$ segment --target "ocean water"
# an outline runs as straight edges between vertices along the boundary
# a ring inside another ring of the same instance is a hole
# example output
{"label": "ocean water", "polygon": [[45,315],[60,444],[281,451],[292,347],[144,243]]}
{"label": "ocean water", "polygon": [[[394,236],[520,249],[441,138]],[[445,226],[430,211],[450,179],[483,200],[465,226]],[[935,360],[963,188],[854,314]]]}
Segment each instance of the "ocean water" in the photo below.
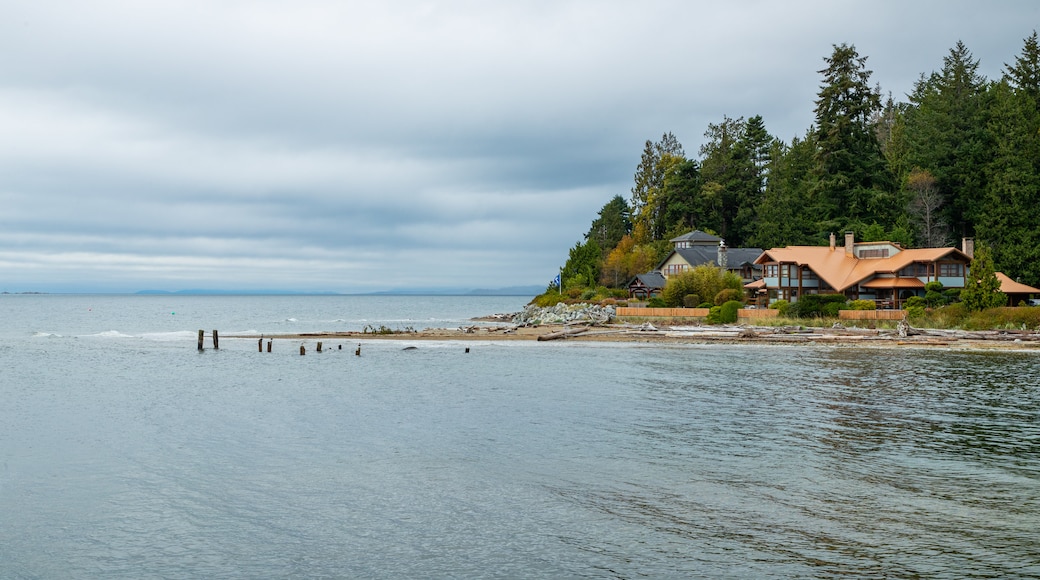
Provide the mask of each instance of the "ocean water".
{"label": "ocean water", "polygon": [[525,297],[231,297],[0,295],[0,578],[769,578],[876,577],[1040,578],[1040,353],[817,346],[648,345],[627,343],[359,341],[324,341],[325,353],[314,352],[314,341],[275,340],[271,353],[257,353],[257,338],[221,339],[220,350],[196,350],[197,329],[255,336],[288,332],[461,326],[474,316],[520,310]]}

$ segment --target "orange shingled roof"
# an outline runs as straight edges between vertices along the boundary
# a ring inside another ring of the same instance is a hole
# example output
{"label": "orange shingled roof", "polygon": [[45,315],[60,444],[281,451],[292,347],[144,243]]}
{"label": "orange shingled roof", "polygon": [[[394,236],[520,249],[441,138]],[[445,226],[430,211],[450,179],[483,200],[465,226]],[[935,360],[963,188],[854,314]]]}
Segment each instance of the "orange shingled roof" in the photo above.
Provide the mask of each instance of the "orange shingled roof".
{"label": "orange shingled roof", "polygon": [[1015,281],[1001,272],[996,272],[996,276],[1001,284],[1000,291],[1006,294],[1040,294],[1040,289],[1035,288]]}
{"label": "orange shingled roof", "polygon": [[[842,292],[851,287],[880,273],[895,273],[914,262],[933,262],[952,254],[957,254],[967,262],[968,257],[959,250],[951,247],[941,248],[902,249],[893,256],[886,258],[858,258],[847,255],[844,246],[789,246],[767,250],[756,260],[755,264],[763,264],[769,262],[793,263],[810,268],[824,281],[838,292]],[[871,245],[889,242],[872,242]]]}

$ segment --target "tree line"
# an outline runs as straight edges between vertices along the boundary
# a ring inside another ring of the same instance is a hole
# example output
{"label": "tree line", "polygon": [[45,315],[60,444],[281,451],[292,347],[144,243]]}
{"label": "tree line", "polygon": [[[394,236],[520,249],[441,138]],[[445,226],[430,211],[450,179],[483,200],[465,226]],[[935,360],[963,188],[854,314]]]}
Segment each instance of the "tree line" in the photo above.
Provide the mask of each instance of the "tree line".
{"label": "tree line", "polygon": [[871,72],[853,45],[836,45],[819,73],[823,79],[814,104],[815,122],[802,136],[785,142],[769,134],[762,116],[728,118],[709,125],[696,158],[690,158],[671,131],[645,143],[628,198],[617,194],[601,208],[582,241],[572,248],[562,272],[563,288],[622,287],[635,275],[652,270],[671,250],[669,239],[696,228],[722,237],[730,247],[772,247],[827,244],[831,232],[855,231],[859,241],[895,241],[907,247],[941,247],[955,244],[963,237],[975,237],[977,247],[988,247],[997,269],[1026,284],[1040,286],[1040,48],[1035,30],[997,80],[988,80],[978,73],[979,62],[961,41],[949,51],[938,71],[919,76],[905,102],[897,102],[870,82]]}

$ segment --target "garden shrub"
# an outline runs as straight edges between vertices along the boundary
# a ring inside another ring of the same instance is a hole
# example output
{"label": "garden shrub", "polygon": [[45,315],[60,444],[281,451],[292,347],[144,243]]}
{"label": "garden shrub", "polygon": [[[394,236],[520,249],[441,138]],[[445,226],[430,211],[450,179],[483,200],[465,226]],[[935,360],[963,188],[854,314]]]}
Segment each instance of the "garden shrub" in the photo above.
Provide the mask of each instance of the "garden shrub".
{"label": "garden shrub", "polygon": [[[811,318],[825,316],[837,316],[837,310],[847,302],[847,298],[842,294],[808,294],[803,296],[789,307],[789,313],[794,316],[804,318]],[[826,314],[832,310],[834,314]]]}
{"label": "garden shrub", "polygon": [[924,308],[927,304],[926,299],[919,296],[912,296],[907,299],[904,303],[904,309],[908,310],[912,308]]}
{"label": "garden shrub", "polygon": [[715,305],[721,305],[727,302],[735,300],[739,301],[743,296],[742,292],[732,288],[727,288],[717,293],[714,298]]}
{"label": "garden shrub", "polygon": [[668,306],[663,299],[658,296],[654,296],[649,298],[647,302],[647,306],[653,308],[664,308]]}
{"label": "garden shrub", "polygon": [[722,324],[722,306],[713,306],[710,307],[708,316],[706,318],[706,322],[709,324]]}
{"label": "garden shrub", "polygon": [[687,294],[683,299],[683,303],[685,307],[690,308],[696,308],[700,303],[700,296],[697,294]]}
{"label": "garden shrub", "polygon": [[876,310],[876,302],[873,300],[852,300],[845,305],[845,309],[852,310]]}
{"label": "garden shrub", "polygon": [[727,324],[735,323],[738,319],[738,311],[743,307],[743,303],[738,300],[732,300],[724,303],[720,308],[720,323]]}
{"label": "garden shrub", "polygon": [[780,316],[784,317],[788,317],[790,312],[790,302],[786,300],[781,299],[775,301],[769,305],[769,308],[778,310]]}

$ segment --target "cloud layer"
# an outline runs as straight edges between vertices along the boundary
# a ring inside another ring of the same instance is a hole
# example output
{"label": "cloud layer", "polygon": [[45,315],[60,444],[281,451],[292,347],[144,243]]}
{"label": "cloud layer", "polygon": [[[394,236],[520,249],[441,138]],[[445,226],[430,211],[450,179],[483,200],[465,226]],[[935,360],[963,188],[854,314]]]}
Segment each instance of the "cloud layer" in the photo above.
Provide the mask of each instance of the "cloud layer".
{"label": "cloud layer", "polygon": [[405,0],[389,3],[298,1],[65,2],[41,0],[9,8],[0,24],[0,172],[0,291],[132,291],[145,288],[282,289],[351,292],[407,287],[495,287],[547,283],[603,205],[617,193],[627,197],[643,142],[672,130],[694,156],[709,122],[761,113],[771,133],[788,141],[809,129],[823,58],[837,42],[855,44],[882,88],[900,100],[920,74],[936,70],[957,40],[963,40],[992,79],[1015,57],[1040,18],[1034,2],[872,3],[869,8],[819,0],[795,4],[747,1],[733,3],[536,1],[505,3]]}

